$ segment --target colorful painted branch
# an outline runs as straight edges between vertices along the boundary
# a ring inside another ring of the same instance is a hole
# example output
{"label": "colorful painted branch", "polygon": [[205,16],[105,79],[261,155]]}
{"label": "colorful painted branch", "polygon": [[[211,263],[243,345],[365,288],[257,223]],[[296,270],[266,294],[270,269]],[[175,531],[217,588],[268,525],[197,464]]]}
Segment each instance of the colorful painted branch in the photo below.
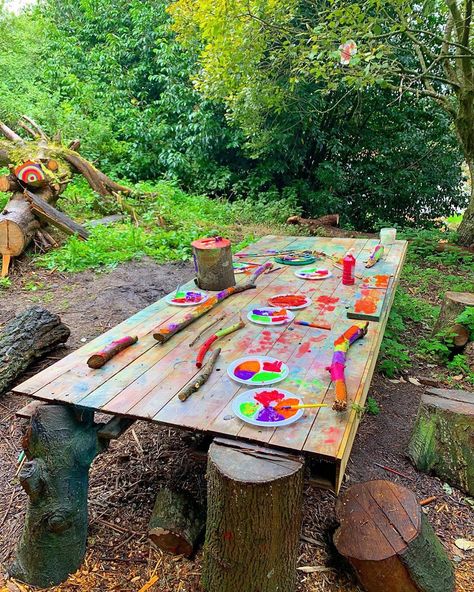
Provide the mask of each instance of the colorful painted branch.
{"label": "colorful painted branch", "polygon": [[224,319],[226,315],[224,314],[223,314],[216,319],[205,325],[202,330],[201,330],[189,344],[189,347],[193,347],[203,334],[209,329]]}
{"label": "colorful painted branch", "polygon": [[221,329],[214,334],[209,337],[204,343],[199,350],[196,361],[196,367],[201,369],[205,355],[213,343],[218,339],[226,336],[244,327],[246,325],[242,319],[238,322],[226,328]]}
{"label": "colorful painted branch", "polygon": [[347,352],[353,343],[366,335],[368,328],[368,322],[364,322],[353,325],[338,338],[334,341],[334,351],[331,366],[327,367],[335,386],[335,401],[332,408],[336,411],[345,411],[347,407],[347,391],[344,372]]}
{"label": "colorful painted branch", "polygon": [[212,354],[208,361],[205,365],[191,382],[178,392],[178,397],[180,401],[184,402],[203,385],[206,383],[210,376],[221,351],[221,348],[217,348]]}
{"label": "colorful painted branch", "polygon": [[384,246],[380,244],[379,244],[377,245],[376,245],[369,257],[369,258],[366,263],[365,267],[367,268],[371,268],[372,267],[383,257],[384,253]]}
{"label": "colorful painted branch", "polygon": [[97,369],[101,368],[103,366],[117,354],[134,344],[138,342],[138,337],[127,336],[112,342],[104,347],[102,351],[95,353],[88,359],[87,363],[90,368]]}
{"label": "colorful painted branch", "polygon": [[268,262],[258,267],[250,277],[247,282],[222,290],[186,315],[182,321],[175,323],[171,323],[163,327],[157,328],[153,335],[156,340],[161,344],[165,343],[174,335],[182,330],[214,308],[221,302],[230,296],[256,287],[255,282],[260,275],[272,268],[273,264],[271,262]]}

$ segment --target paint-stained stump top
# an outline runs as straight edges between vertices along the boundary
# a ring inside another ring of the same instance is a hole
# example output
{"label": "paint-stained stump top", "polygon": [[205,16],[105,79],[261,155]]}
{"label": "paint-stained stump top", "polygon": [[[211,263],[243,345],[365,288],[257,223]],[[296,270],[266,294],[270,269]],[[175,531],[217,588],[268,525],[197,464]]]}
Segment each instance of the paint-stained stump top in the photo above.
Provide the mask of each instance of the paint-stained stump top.
{"label": "paint-stained stump top", "polygon": [[[331,362],[334,340],[353,324],[346,312],[352,305],[361,280],[353,286],[343,286],[341,282],[342,270],[328,258],[319,262],[332,271],[332,276],[319,282],[296,278],[295,267],[276,264],[277,270],[259,277],[256,289],[245,291],[229,298],[161,346],[153,337],[154,330],[167,323],[178,321],[189,311],[168,304],[165,299],[161,299],[17,387],[14,392],[42,400],[69,403],[108,413],[149,420],[163,424],[258,442],[274,447],[320,456],[340,464],[343,471],[359,421],[358,415],[350,404],[346,413],[337,413],[332,410],[334,394],[327,368]],[[364,404],[406,249],[406,241],[397,241],[386,250],[384,259],[369,270],[365,270],[365,262],[377,241],[373,239],[344,239],[267,236],[245,249],[245,260],[264,262],[264,257],[255,258],[255,253],[263,254],[268,250],[314,250],[339,258],[351,247],[357,258],[356,274],[360,276],[386,274],[392,276],[384,301],[379,322],[370,322],[367,336],[352,346],[348,354],[346,377],[349,400],[359,404]],[[290,370],[288,377],[277,385],[302,398],[305,403],[328,403],[328,407],[308,410],[297,423],[279,428],[263,428],[245,424],[232,414],[232,399],[248,387],[237,383],[227,376],[226,368],[233,361],[247,355],[270,356],[286,362]],[[191,348],[189,344],[205,325],[224,314],[226,318],[214,326],[216,330],[244,319],[252,308],[266,306],[270,297],[290,293],[305,294],[312,299],[311,307],[294,311],[297,320],[315,322],[323,320],[331,325],[331,331],[292,324],[275,326],[257,325],[247,321],[244,328],[220,340],[221,355],[208,382],[184,403],[178,400],[176,393],[196,375],[195,357],[203,339]],[[98,370],[89,369],[86,362],[90,355],[112,341],[126,335],[138,335],[138,343],[123,351]],[[248,275],[240,274],[236,281],[246,281]]]}

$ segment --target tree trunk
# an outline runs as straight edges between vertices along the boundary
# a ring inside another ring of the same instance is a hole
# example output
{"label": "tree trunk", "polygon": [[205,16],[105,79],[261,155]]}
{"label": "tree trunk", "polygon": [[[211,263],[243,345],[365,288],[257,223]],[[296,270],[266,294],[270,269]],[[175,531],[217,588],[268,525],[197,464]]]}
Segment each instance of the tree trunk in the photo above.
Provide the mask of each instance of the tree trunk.
{"label": "tree trunk", "polygon": [[207,592],[294,592],[296,580],[296,567],[302,512],[303,472],[304,465],[301,459],[283,453],[245,444],[220,439],[214,441],[209,450],[207,479],[208,483],[208,507],[203,576],[203,584]]}
{"label": "tree trunk", "polygon": [[157,494],[155,503],[149,525],[148,536],[155,546],[164,551],[177,555],[184,555],[188,557],[193,553],[194,547],[204,527],[204,517],[202,511],[194,502],[188,494],[173,492],[166,488],[162,488]]}
{"label": "tree trunk", "polygon": [[66,342],[70,334],[70,330],[63,324],[58,316],[39,306],[35,306],[24,311],[11,320],[0,333],[0,395],[6,392],[11,386],[17,377],[21,375],[31,363],[56,347],[60,344]]}
{"label": "tree trunk", "polygon": [[455,347],[461,347],[465,346],[469,339],[469,329],[456,323],[456,318],[464,311],[466,307],[474,306],[474,293],[464,292],[446,291],[439,316],[434,326],[432,334],[434,336],[441,331],[445,331],[452,334]]}
{"label": "tree trunk", "polygon": [[466,391],[433,388],[422,395],[418,412],[408,449],[408,453],[418,470],[433,473],[442,479],[468,493],[474,496],[474,394]]}
{"label": "tree trunk", "polygon": [[18,546],[15,560],[9,571],[12,576],[31,585],[47,588],[58,585],[79,568],[85,555],[88,523],[87,501],[89,468],[94,458],[104,448],[97,435],[97,427],[93,422],[93,411],[81,409],[81,417],[77,417],[73,407],[57,405],[39,406],[35,413],[24,445],[28,461],[23,467],[19,476],[20,482],[30,499],[23,532]]}
{"label": "tree trunk", "polygon": [[229,240],[220,238],[199,239],[192,243],[194,259],[197,271],[196,285],[203,290],[220,291],[235,285],[236,284],[233,267],[231,244]]}
{"label": "tree trunk", "polygon": [[336,513],[340,526],[335,534],[334,539],[337,550],[351,563],[362,585],[367,592],[449,592],[454,591],[454,569],[444,549],[423,513],[413,493],[400,485],[382,480],[378,480],[354,485],[337,500]]}

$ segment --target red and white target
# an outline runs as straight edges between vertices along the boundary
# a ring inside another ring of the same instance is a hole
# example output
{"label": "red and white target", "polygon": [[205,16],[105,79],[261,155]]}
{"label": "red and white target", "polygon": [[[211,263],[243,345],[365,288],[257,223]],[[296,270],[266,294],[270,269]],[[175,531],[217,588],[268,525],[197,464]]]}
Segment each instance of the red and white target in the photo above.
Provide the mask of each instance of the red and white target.
{"label": "red and white target", "polygon": [[40,186],[44,184],[46,180],[45,175],[40,165],[32,161],[27,161],[19,165],[15,168],[14,172],[16,176],[22,183],[33,186]]}

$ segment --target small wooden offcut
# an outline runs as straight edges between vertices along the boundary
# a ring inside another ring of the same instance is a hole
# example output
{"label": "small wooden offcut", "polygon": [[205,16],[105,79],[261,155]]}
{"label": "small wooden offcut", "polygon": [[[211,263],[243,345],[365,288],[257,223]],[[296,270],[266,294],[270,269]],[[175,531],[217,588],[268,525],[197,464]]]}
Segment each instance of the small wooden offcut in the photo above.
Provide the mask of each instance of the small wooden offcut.
{"label": "small wooden offcut", "polygon": [[[327,368],[331,362],[334,340],[354,323],[346,315],[360,286],[342,286],[341,273],[329,258],[320,261],[320,265],[329,267],[334,275],[323,281],[298,280],[293,266],[282,266],[274,272],[259,276],[256,290],[248,290],[227,299],[213,310],[160,346],[153,337],[154,330],[168,322],[181,320],[188,311],[169,305],[163,298],[17,387],[14,392],[45,401],[66,403],[106,413],[255,442],[310,457],[314,478],[320,484],[338,491],[360,419],[355,407],[349,403],[347,412],[339,413],[331,410],[334,394]],[[406,241],[398,241],[386,248],[384,260],[370,270],[365,270],[365,262],[377,241],[373,239],[356,239],[267,236],[245,250],[244,260],[253,260],[251,255],[273,249],[315,250],[339,259],[351,247],[357,259],[356,275],[386,274],[392,276],[387,292],[379,322],[371,322],[366,336],[350,349],[346,370],[346,379],[350,402],[364,405],[406,250]],[[291,373],[279,386],[295,393],[307,403],[329,403],[328,407],[308,410],[299,421],[289,426],[265,429],[244,424],[232,414],[232,399],[247,388],[231,380],[226,373],[227,366],[235,359],[251,354],[275,356],[288,364]],[[205,325],[226,312],[225,326],[237,322],[240,316],[245,319],[249,308],[264,305],[270,296],[298,291],[308,294],[314,303],[310,307],[297,312],[296,319],[313,322],[323,320],[331,325],[331,332],[294,324],[274,327],[247,323],[245,328],[219,341],[222,352],[208,382],[184,403],[176,395],[198,372],[195,363],[197,346],[189,347],[190,343]],[[138,342],[117,355],[102,368],[95,370],[86,366],[88,357],[111,341],[130,334],[139,336]],[[262,263],[267,260],[261,256],[258,261]],[[241,275],[239,281],[248,279]]]}

